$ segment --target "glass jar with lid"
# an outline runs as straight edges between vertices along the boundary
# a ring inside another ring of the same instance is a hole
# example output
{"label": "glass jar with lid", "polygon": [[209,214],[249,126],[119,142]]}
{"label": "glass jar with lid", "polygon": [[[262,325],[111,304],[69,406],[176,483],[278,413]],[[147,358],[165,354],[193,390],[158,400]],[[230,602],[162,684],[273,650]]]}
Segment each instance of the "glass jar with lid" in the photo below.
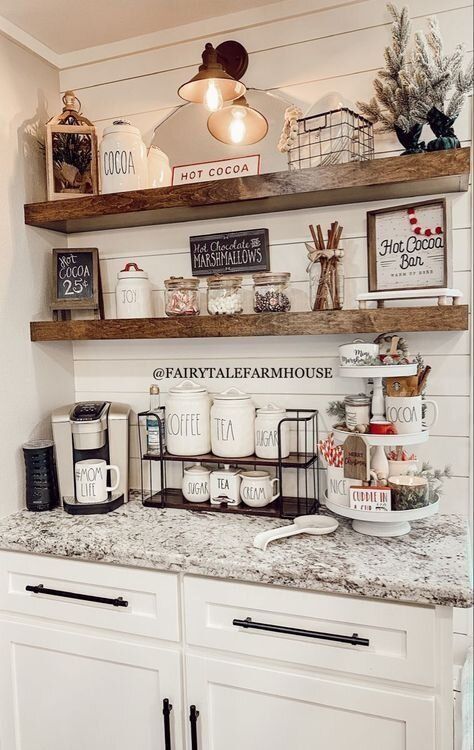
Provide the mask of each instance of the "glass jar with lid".
{"label": "glass jar with lid", "polygon": [[371,397],[364,394],[352,394],[345,397],[344,402],[345,406],[346,426],[352,430],[358,427],[370,425],[370,413]]}
{"label": "glass jar with lid", "polygon": [[223,276],[217,275],[208,278],[207,282],[208,286],[207,291],[207,307],[210,315],[214,315],[225,314],[230,315],[242,313],[243,308],[242,295],[242,276]]}
{"label": "glass jar with lid", "polygon": [[171,277],[165,281],[165,312],[167,316],[199,315],[200,311],[199,302],[199,279],[178,277]]}
{"label": "glass jar with lid", "polygon": [[287,312],[291,310],[291,302],[288,292],[289,280],[291,274],[287,272],[265,272],[253,274],[254,288],[254,310],[256,313],[267,312]]}

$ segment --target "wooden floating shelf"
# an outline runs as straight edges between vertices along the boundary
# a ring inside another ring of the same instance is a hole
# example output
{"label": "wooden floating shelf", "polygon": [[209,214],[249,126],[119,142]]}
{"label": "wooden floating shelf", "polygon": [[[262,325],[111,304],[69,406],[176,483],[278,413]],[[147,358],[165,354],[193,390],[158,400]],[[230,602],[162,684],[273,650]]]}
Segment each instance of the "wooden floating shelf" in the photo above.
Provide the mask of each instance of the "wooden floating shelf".
{"label": "wooden floating shelf", "polygon": [[306,335],[379,333],[389,330],[408,332],[423,331],[462,331],[468,329],[468,305],[438,306],[307,312],[267,313],[233,316],[197,316],[177,318],[164,318],[56,321],[32,322],[30,326],[31,341],[151,339]]}
{"label": "wooden floating shelf", "polygon": [[268,174],[156,189],[133,191],[30,204],[25,205],[25,221],[28,225],[69,233],[112,229],[283,211],[333,205],[450,193],[467,190],[470,166],[470,149],[466,147],[461,149],[379,159],[368,161]]}

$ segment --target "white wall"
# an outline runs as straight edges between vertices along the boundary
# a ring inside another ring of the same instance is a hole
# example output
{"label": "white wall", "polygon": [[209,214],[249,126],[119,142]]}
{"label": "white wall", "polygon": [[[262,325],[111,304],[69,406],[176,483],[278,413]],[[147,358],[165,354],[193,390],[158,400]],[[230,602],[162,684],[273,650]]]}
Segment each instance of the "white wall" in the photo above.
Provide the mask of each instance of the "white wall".
{"label": "white wall", "polygon": [[57,106],[59,80],[57,70],[39,58],[0,35],[0,162],[2,169],[0,184],[0,376],[0,401],[2,405],[0,424],[0,475],[2,483],[0,502],[0,516],[24,506],[24,483],[21,444],[31,437],[46,437],[49,432],[49,415],[52,408],[73,398],[73,364],[71,344],[47,345],[33,345],[29,339],[29,321],[49,315],[47,304],[49,296],[50,251],[52,246],[65,244],[65,239],[55,234],[24,227],[23,206],[25,202],[45,199],[44,167],[36,139],[43,123]]}
{"label": "white wall", "polygon": [[[213,43],[235,37],[251,52],[247,78],[249,85],[282,93],[307,111],[320,96],[335,89],[353,101],[371,96],[373,76],[382,64],[382,53],[390,33],[384,2],[371,0],[316,12],[316,2],[298,2],[285,19],[272,21],[270,11],[261,8],[254,23],[244,23],[238,16],[213,20]],[[295,309],[307,309],[306,259],[303,242],[308,239],[308,223],[326,225],[336,218],[344,227],[346,308],[355,307],[355,294],[367,289],[365,217],[368,210],[382,203],[219,220],[71,236],[70,246],[97,246],[100,251],[107,313],[113,317],[115,276],[126,260],[136,259],[151,275],[158,314],[163,315],[163,280],[171,275],[190,275],[189,235],[264,226],[270,231],[272,270],[291,270]],[[74,346],[76,397],[82,399],[101,397],[127,401],[137,411],[147,406],[147,392],[155,366],[230,364],[278,365],[335,365],[337,346],[348,337],[319,337],[170,341],[82,342]],[[149,142],[157,124],[180,103],[175,90],[195,72],[205,38],[200,27],[196,32],[190,26],[184,34],[174,33],[175,44],[145,45],[143,53],[131,44],[129,54],[69,68],[61,73],[61,89],[75,88],[86,112],[102,128],[118,115],[130,118]],[[421,352],[434,369],[428,393],[440,404],[440,418],[429,444],[419,449],[419,457],[429,458],[437,466],[452,463],[454,475],[442,500],[442,511],[470,515],[471,391],[472,376],[470,337],[468,333],[409,334],[410,350]],[[234,384],[252,393],[258,405],[270,398],[286,406],[305,405],[321,409],[323,416],[328,400],[359,389],[359,384],[335,378],[326,381],[206,381],[211,392]],[[463,0],[453,9],[450,0],[412,0],[410,7],[415,29],[425,27],[428,14],[437,13],[447,46],[451,47],[461,40],[472,53],[472,4]],[[471,298],[471,192],[449,196],[453,217],[454,285],[462,289],[468,303]],[[457,122],[457,132],[464,145],[471,142],[471,101]],[[456,615],[458,659],[461,655],[470,623],[466,612]],[[136,418],[132,426],[132,483],[138,485],[138,453]],[[377,139],[378,155],[390,155],[400,148],[391,136]],[[172,381],[160,383],[165,398]]]}

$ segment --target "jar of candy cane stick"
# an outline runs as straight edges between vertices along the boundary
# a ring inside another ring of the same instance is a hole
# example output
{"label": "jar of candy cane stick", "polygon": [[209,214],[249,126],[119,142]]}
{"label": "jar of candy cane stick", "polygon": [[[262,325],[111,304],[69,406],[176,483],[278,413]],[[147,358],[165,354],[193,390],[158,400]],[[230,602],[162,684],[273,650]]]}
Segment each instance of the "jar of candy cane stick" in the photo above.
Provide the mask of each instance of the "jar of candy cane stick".
{"label": "jar of candy cane stick", "polygon": [[199,315],[200,311],[199,302],[199,279],[194,278],[172,277],[169,279],[165,280],[165,312],[167,316]]}

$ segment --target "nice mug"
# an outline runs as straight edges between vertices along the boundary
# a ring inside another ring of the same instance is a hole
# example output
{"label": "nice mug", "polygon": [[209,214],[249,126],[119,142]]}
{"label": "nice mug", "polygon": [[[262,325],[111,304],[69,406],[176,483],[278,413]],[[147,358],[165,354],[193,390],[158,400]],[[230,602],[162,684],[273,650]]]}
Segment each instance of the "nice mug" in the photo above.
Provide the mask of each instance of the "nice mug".
{"label": "nice mug", "polygon": [[[241,478],[240,495],[243,502],[250,507],[255,508],[264,507],[274,501],[279,497],[279,482],[278,478],[272,478],[268,472],[256,470],[254,471],[247,471],[241,472]],[[275,485],[275,493],[272,492]]]}
{"label": "nice mug", "polygon": [[[396,427],[399,434],[410,434],[419,433],[434,426],[438,417],[438,407],[435,401],[427,399],[422,400],[422,396],[400,397],[387,396],[385,400],[386,402],[386,416]],[[423,404],[432,406],[433,410],[433,417],[430,423],[423,424],[422,413],[422,408]]]}
{"label": "nice mug", "polygon": [[[108,498],[108,492],[113,492],[118,488],[120,481],[120,471],[118,467],[114,465],[107,465],[105,460],[101,459],[88,459],[76,462],[75,467],[76,498],[78,503],[97,503],[106,501]],[[111,486],[107,486],[107,470],[116,472],[116,482]]]}
{"label": "nice mug", "polygon": [[344,467],[328,466],[327,473],[327,496],[329,501],[339,505],[349,507],[350,491],[350,486],[359,486],[363,483],[359,480],[356,480],[344,477]]}

